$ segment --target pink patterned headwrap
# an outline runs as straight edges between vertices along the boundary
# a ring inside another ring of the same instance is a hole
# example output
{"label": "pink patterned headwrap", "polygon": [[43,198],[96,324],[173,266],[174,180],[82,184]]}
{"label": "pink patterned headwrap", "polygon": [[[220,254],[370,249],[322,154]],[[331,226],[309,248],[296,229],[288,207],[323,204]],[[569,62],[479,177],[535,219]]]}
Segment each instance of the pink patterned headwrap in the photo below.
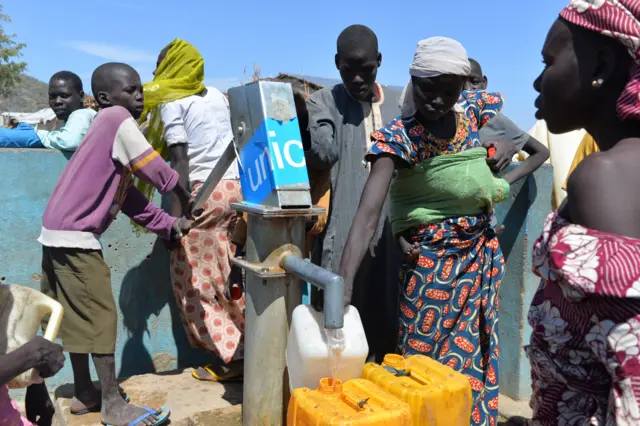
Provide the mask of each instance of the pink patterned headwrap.
{"label": "pink patterned headwrap", "polygon": [[598,32],[602,34],[616,39],[627,47],[635,62],[631,70],[629,82],[617,102],[617,111],[620,119],[640,119],[640,0],[571,0],[570,4],[560,14],[562,18],[574,24],[589,30]]}

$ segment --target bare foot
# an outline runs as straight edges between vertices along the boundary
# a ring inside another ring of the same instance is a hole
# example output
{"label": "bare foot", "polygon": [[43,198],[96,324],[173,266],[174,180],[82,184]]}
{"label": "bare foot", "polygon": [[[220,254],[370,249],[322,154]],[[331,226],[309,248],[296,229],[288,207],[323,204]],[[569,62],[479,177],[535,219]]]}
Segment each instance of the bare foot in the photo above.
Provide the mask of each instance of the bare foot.
{"label": "bare foot", "polygon": [[[83,393],[83,394],[74,396],[70,408],[70,412],[75,415],[81,413],[83,414],[95,412],[99,412],[101,409],[102,397],[100,389],[93,388],[93,389]],[[126,400],[128,397],[122,388],[119,389],[122,398]]]}
{"label": "bare foot", "polygon": [[89,390],[84,392],[80,394],[75,395],[73,399],[70,407],[70,411],[73,415],[84,411],[89,410],[89,412],[95,412],[99,410],[101,405],[101,392],[97,389],[93,388],[93,390]]}
{"label": "bare foot", "polygon": [[101,420],[103,424],[118,426],[127,426],[132,422],[141,417],[148,415],[145,419],[136,424],[137,426],[152,425],[158,421],[158,415],[161,413],[151,414],[144,408],[135,406],[127,403],[121,398],[118,397],[116,401],[106,401],[101,411]]}

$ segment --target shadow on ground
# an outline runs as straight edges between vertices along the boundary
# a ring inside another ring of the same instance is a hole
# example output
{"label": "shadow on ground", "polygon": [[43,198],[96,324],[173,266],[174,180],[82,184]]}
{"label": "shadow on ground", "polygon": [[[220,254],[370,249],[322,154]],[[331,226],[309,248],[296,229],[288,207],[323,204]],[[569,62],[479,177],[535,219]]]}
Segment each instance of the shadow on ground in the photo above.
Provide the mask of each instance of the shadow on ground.
{"label": "shadow on ground", "polygon": [[498,426],[522,426],[526,424],[527,419],[526,419],[522,417],[513,417],[509,419],[508,420],[502,417],[500,417],[498,422]]}

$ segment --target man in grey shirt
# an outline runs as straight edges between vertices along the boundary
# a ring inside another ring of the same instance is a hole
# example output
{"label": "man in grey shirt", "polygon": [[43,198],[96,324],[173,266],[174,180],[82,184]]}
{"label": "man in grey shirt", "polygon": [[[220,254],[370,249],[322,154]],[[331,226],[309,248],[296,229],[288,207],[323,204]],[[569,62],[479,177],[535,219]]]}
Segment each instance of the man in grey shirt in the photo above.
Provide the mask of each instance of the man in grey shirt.
{"label": "man in grey shirt", "polygon": [[[393,116],[384,116],[381,107],[385,101],[382,87],[376,83],[377,72],[382,60],[377,37],[371,29],[361,25],[354,25],[345,29],[338,38],[335,61],[343,82],[333,87],[324,88],[312,94],[307,103],[299,102],[297,106],[310,181],[313,188],[324,171],[328,172],[330,180],[330,200],[327,224],[322,233],[316,237],[312,250],[312,262],[338,274],[345,243],[360,202],[360,198],[369,176],[369,168],[363,165],[363,159],[371,144],[370,134],[392,120]],[[395,352],[397,345],[399,299],[398,284],[402,258],[391,229],[387,202],[378,224],[376,235],[352,282],[345,281],[345,302],[357,308],[363,324],[371,355],[380,363],[386,354]],[[319,304],[319,296],[314,288],[312,292],[312,304]]]}
{"label": "man in grey shirt", "polygon": [[[508,165],[511,159],[515,154],[523,149],[531,136],[521,129],[504,114],[500,113],[486,124],[480,131],[480,136],[484,146],[485,142],[502,141],[510,141],[512,144],[509,150],[504,153],[504,159],[508,160],[502,169]],[[465,85],[465,90],[476,91],[483,91],[487,90],[488,84],[488,78],[484,75],[480,64],[475,59],[469,59],[471,66],[471,72]],[[502,156],[497,160],[503,160]]]}
{"label": "man in grey shirt", "polygon": [[[513,156],[518,152],[523,150],[532,156],[536,156],[536,161],[529,162],[526,167],[522,167],[522,176],[529,175],[544,163],[549,158],[549,152],[547,148],[526,132],[521,129],[505,115],[500,113],[483,126],[480,132],[481,141],[484,147],[495,146],[496,150],[494,157],[488,160],[489,164],[494,172],[501,172],[509,165]],[[488,86],[488,78],[484,75],[480,64],[475,59],[469,59],[471,66],[471,72],[465,85],[465,90],[486,90]],[[496,217],[492,216],[491,223],[494,227],[497,223]],[[503,226],[495,227],[499,234],[503,231]],[[507,141],[511,143],[504,143],[500,141]]]}

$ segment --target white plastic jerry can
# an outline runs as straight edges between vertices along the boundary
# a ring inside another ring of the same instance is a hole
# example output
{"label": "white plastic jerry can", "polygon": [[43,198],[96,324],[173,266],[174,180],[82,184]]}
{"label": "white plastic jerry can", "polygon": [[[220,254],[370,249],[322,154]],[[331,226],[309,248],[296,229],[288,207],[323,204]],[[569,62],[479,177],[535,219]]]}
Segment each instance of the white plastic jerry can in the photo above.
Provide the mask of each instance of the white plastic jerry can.
{"label": "white plastic jerry can", "polygon": [[331,330],[327,334],[324,328],[323,313],[317,311],[310,305],[300,305],[294,310],[287,344],[286,359],[291,390],[299,388],[306,388],[315,389],[322,378],[332,377],[343,382],[361,377],[369,349],[363,327],[358,310],[352,306],[345,307],[344,324],[343,330]]}
{"label": "white plastic jerry can", "polygon": [[[53,342],[57,336],[63,315],[63,308],[61,304],[38,291],[28,287],[17,285],[0,285],[0,354],[7,354],[17,349],[34,338],[40,329],[42,320],[49,313],[50,317],[43,338]],[[33,384],[44,382],[36,370],[32,369],[19,375],[8,384],[9,388],[25,388]]]}

